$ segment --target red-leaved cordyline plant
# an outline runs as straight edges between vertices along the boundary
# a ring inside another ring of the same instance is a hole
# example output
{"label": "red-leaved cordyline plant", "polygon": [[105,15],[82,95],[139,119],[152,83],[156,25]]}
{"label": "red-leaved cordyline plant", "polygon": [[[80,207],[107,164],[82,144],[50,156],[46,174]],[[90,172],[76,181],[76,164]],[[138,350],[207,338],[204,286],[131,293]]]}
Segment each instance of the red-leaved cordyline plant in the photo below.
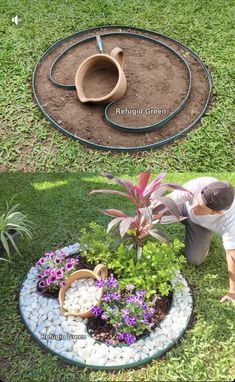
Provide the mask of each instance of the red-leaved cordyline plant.
{"label": "red-leaved cordyline plant", "polygon": [[143,172],[139,174],[137,186],[128,180],[117,178],[108,173],[104,173],[103,175],[117,184],[125,188],[126,192],[122,192],[117,190],[102,189],[98,190],[92,190],[89,194],[100,193],[106,193],[119,195],[127,198],[131,200],[135,207],[135,217],[130,216],[119,210],[115,209],[108,209],[100,211],[104,214],[115,218],[108,224],[107,233],[115,226],[119,223],[119,229],[120,235],[123,240],[133,241],[137,252],[137,259],[140,259],[142,253],[143,241],[149,235],[161,241],[167,241],[168,237],[166,233],[154,227],[158,224],[168,224],[180,221],[186,218],[181,216],[177,204],[169,197],[164,195],[167,189],[169,188],[186,192],[190,192],[180,185],[169,183],[161,184],[161,182],[166,175],[165,173],[160,173],[148,186],[148,182],[151,174],[150,172]]}

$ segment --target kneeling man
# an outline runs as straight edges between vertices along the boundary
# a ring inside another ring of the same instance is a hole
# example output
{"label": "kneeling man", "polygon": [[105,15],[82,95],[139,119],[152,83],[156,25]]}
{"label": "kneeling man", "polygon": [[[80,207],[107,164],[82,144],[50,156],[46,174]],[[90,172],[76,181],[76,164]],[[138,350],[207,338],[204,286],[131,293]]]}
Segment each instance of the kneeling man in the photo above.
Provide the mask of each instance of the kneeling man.
{"label": "kneeling man", "polygon": [[228,267],[229,281],[229,291],[221,300],[221,302],[228,300],[235,302],[235,211],[234,188],[227,182],[223,182],[211,177],[199,177],[184,184],[184,188],[190,191],[194,196],[188,192],[174,191],[169,195],[179,207],[182,216],[188,217],[182,222],[186,225],[185,246],[185,253],[186,257],[189,262],[198,266],[204,261],[209,251],[209,247],[213,232],[216,232],[221,235],[226,253]]}

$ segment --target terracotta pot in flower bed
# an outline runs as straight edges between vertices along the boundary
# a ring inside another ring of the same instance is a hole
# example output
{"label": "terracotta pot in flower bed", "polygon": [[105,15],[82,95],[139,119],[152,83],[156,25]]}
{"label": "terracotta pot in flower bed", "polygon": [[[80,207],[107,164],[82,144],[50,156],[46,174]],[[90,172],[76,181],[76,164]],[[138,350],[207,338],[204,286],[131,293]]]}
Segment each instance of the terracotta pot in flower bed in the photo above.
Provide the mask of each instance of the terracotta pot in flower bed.
{"label": "terracotta pot in flower bed", "polygon": [[[74,316],[86,318],[88,317],[92,317],[93,315],[91,308],[83,309],[79,309],[75,310],[71,305],[71,310],[67,310],[64,304],[67,293],[71,290],[75,289],[74,293],[70,295],[73,300],[79,299],[77,293],[80,292],[76,290],[80,289],[85,285],[81,286],[83,282],[97,280],[98,283],[101,280],[105,280],[107,277],[108,271],[105,265],[101,264],[98,264],[93,271],[86,269],[82,269],[77,271],[73,273],[66,279],[65,284],[60,288],[59,295],[59,300],[61,313],[66,316]],[[103,288],[100,288],[98,295],[96,300],[97,304],[100,304],[103,293]],[[85,298],[92,297],[88,295],[93,292],[89,290],[93,289],[89,287],[89,282],[88,284],[87,293]],[[81,283],[79,288],[79,281]]]}

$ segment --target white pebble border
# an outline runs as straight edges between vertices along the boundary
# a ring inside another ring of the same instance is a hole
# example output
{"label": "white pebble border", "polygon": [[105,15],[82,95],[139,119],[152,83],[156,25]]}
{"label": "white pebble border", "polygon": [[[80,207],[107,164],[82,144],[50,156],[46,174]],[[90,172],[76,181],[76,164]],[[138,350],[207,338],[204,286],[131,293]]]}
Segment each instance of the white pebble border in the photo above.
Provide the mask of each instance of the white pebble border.
{"label": "white pebble border", "polygon": [[[26,278],[22,284],[19,296],[19,306],[22,319],[28,330],[38,341],[42,346],[56,355],[61,357],[69,363],[76,364],[82,366],[107,370],[112,369],[130,368],[144,364],[161,355],[171,348],[183,334],[187,327],[193,310],[193,301],[190,289],[186,281],[181,274],[177,270],[174,280],[171,281],[173,288],[179,283],[183,286],[179,289],[173,289],[173,298],[170,310],[164,320],[146,337],[129,346],[113,346],[97,342],[87,333],[86,326],[88,319],[71,316],[66,317],[61,314],[58,300],[41,296],[37,291],[35,278],[36,272],[36,268],[32,267],[28,273]],[[79,244],[77,243],[71,246],[62,249],[68,255],[78,252]],[[52,339],[53,336],[58,339]]]}

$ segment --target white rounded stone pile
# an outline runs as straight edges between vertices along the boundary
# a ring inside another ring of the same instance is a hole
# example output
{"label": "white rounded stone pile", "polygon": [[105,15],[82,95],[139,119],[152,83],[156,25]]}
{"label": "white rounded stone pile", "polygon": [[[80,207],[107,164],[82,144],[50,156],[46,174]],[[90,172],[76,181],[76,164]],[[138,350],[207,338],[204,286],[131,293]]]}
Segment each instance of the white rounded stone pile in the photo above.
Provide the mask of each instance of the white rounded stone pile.
{"label": "white rounded stone pile", "polygon": [[[178,271],[172,283],[174,288],[172,305],[168,314],[158,327],[153,330],[150,335],[129,346],[114,346],[96,342],[87,332],[86,326],[88,319],[72,316],[65,317],[61,314],[58,300],[47,298],[38,294],[36,287],[36,268],[32,267],[22,285],[20,292],[19,302],[21,315],[25,324],[33,336],[43,345],[60,356],[81,366],[97,367],[105,369],[117,369],[125,367],[132,367],[149,362],[153,358],[158,357],[175,344],[175,343],[183,334],[186,329],[191,316],[193,305],[192,296],[188,285],[186,281]],[[180,288],[176,287],[180,284]]]}
{"label": "white rounded stone pile", "polygon": [[101,294],[101,289],[95,285],[95,279],[91,278],[84,278],[73,281],[68,289],[65,294],[64,305],[63,304],[64,309],[71,313],[73,312],[78,313],[82,313],[87,311],[93,306],[97,304],[100,298]]}

